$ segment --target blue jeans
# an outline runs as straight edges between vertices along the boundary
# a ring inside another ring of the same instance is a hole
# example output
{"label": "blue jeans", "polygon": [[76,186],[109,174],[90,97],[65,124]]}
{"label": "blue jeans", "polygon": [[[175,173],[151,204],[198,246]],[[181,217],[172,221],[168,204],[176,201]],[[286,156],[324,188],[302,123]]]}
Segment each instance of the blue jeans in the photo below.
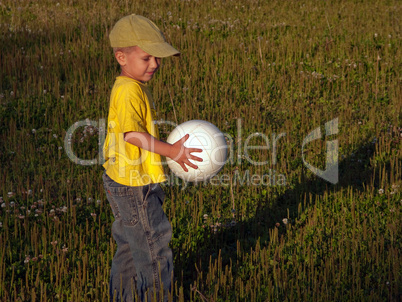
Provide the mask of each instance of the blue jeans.
{"label": "blue jeans", "polygon": [[117,183],[104,173],[103,179],[107,197],[115,219],[112,226],[112,234],[117,244],[117,249],[112,262],[110,281],[110,301],[167,301],[172,282],[173,270],[173,259],[172,252],[168,245],[172,236],[171,225],[162,208],[165,194],[159,184],[154,184],[138,187],[125,186]]}

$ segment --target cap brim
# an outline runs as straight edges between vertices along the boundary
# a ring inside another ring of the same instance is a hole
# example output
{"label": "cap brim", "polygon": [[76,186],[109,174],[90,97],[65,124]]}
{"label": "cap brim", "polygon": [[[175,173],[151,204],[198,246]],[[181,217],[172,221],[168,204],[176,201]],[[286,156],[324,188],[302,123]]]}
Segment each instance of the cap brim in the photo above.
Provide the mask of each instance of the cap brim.
{"label": "cap brim", "polygon": [[155,57],[164,58],[162,57],[176,56],[180,56],[180,52],[169,44],[165,42],[161,43],[154,43],[150,44],[148,43],[145,45],[138,45],[142,50],[151,55]]}

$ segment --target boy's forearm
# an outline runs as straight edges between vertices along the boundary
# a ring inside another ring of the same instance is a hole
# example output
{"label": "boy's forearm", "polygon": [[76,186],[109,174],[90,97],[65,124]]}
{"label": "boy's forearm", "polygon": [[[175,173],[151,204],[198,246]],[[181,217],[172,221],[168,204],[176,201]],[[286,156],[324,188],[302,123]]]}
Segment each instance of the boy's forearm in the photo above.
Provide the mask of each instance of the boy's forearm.
{"label": "boy's forearm", "polygon": [[172,145],[168,143],[159,140],[154,137],[148,133],[144,132],[129,132],[124,135],[125,141],[134,145],[142,149],[156,153],[166,157],[172,157],[171,154]]}
{"label": "boy's forearm", "polygon": [[188,172],[186,165],[194,169],[198,169],[198,166],[191,162],[189,159],[202,162],[202,158],[195,156],[190,153],[195,152],[202,152],[202,149],[196,148],[188,148],[184,146],[184,142],[189,138],[189,134],[187,134],[173,144],[166,143],[159,140],[147,133],[143,132],[127,132],[124,136],[125,141],[145,150],[159,154],[163,156],[168,157],[180,164],[184,171]]}

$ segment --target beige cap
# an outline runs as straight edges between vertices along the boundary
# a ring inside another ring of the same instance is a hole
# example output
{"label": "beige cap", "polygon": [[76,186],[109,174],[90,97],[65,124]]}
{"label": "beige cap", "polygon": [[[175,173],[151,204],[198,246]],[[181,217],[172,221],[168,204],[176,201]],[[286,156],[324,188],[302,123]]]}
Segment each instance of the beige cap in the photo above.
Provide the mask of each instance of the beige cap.
{"label": "beige cap", "polygon": [[132,14],[133,15],[126,16],[120,19],[114,26],[109,35],[110,42],[112,47],[124,47],[139,46],[142,50],[155,57],[168,57],[174,55],[180,55],[180,52],[167,43],[163,34],[153,22],[143,16]]}

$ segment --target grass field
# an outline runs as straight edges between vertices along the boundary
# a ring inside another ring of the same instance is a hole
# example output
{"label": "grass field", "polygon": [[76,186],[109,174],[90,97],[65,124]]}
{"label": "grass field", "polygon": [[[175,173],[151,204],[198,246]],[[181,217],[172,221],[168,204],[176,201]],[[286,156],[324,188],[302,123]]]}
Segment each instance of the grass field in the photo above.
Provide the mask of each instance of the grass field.
{"label": "grass field", "polygon": [[[166,1],[52,1],[0,0],[0,301],[107,301],[110,265],[116,247],[110,233],[113,217],[104,193],[101,177],[103,170],[99,147],[104,137],[104,121],[107,117],[110,90],[119,69],[108,43],[108,32],[117,20],[130,13],[142,14],[157,23],[170,42],[182,52],[181,58],[164,58],[162,68],[149,84],[154,97],[161,136],[164,140],[172,129],[165,121],[180,123],[193,119],[208,120],[226,133],[231,152],[225,168],[209,183],[185,184],[172,177],[164,187],[166,194],[165,210],[172,224],[175,279],[174,297],[183,301],[400,301],[402,290],[401,250],[402,158],[402,85],[401,1],[391,0],[367,1],[188,1],[184,0]],[[325,171],[327,147],[332,142],[339,145],[338,164],[339,180],[334,184],[312,173],[306,163]],[[321,129],[321,138],[304,145],[305,138],[317,128]],[[326,136],[325,124],[338,119],[338,131]],[[71,161],[66,151],[69,147],[86,165]]]}

